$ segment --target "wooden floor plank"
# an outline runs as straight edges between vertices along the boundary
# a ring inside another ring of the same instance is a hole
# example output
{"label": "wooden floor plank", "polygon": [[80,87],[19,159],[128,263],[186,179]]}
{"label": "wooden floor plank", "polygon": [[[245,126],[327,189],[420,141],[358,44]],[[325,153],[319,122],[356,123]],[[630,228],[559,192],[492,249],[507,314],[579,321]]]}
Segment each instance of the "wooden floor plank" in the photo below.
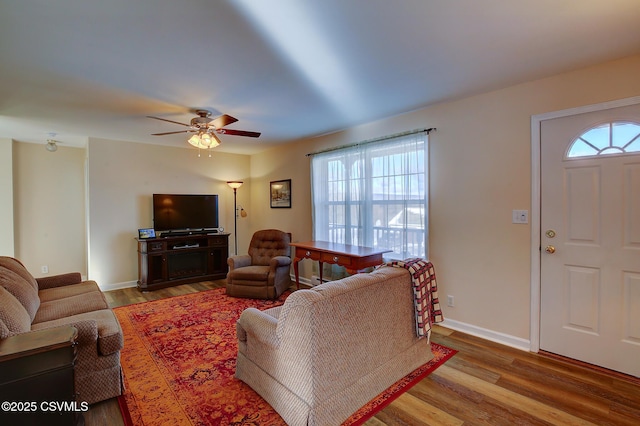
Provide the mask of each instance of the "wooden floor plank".
{"label": "wooden floor plank", "polygon": [[[511,417],[518,419],[522,418],[518,416],[510,416],[508,412],[489,406],[484,395],[472,389],[434,375],[432,375],[427,379],[422,381],[408,391],[410,394],[445,411],[450,415],[460,420],[465,424],[471,424],[483,426],[493,426],[496,424],[495,419],[500,418],[507,420]],[[450,403],[455,400],[455,404]]]}
{"label": "wooden floor plank", "polygon": [[402,411],[405,417],[411,420],[411,424],[418,426],[460,426],[465,422],[455,417],[450,415],[444,411],[416,397],[409,393],[404,393],[390,404],[391,409]]}
{"label": "wooden floor plank", "polygon": [[529,414],[554,425],[571,426],[590,426],[595,424],[574,416],[565,412],[527,397],[494,384],[488,383],[482,380],[444,365],[434,372],[433,374],[461,384],[466,387],[475,389],[479,392],[488,397],[498,401],[503,405],[514,407]]}

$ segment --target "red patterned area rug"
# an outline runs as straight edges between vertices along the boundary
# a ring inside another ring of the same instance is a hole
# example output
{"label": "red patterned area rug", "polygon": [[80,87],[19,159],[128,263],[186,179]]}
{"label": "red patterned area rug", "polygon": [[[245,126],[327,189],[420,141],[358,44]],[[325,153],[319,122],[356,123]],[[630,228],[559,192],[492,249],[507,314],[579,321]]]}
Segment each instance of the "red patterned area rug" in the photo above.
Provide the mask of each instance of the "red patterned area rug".
{"label": "red patterned area rug", "polygon": [[[242,311],[251,306],[262,310],[283,304],[289,292],[274,301],[226,297],[224,288],[207,291],[121,307],[114,309],[124,332],[125,342],[121,355],[126,391],[118,400],[125,424],[138,426],[167,425],[285,425],[284,421],[264,400],[247,385],[234,378],[237,349],[235,324]],[[434,359],[400,380],[355,413],[343,424],[352,426],[361,424],[451,357],[457,351],[432,343]]]}

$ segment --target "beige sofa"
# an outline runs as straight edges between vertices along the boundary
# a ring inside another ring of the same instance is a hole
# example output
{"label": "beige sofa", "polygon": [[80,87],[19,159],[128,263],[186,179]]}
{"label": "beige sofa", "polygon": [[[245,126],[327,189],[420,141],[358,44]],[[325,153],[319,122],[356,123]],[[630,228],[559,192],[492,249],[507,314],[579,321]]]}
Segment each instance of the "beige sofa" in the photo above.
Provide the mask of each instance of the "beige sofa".
{"label": "beige sofa", "polygon": [[382,267],[369,274],[358,274],[309,289],[293,292],[282,306],[262,311],[252,308],[245,310],[237,321],[238,351],[236,376],[257,391],[282,417],[290,425],[314,425],[321,426],[338,425],[382,391],[432,358],[428,338],[417,339],[416,334],[412,286],[409,272],[403,268]]}
{"label": "beige sofa", "polygon": [[82,281],[79,272],[35,279],[18,260],[10,257],[0,257],[0,339],[10,339],[16,335],[65,325],[74,327],[78,330],[77,345],[77,358],[74,372],[77,401],[82,402],[93,403],[121,395],[123,388],[120,361],[120,351],[123,346],[123,337],[120,325],[95,281]]}

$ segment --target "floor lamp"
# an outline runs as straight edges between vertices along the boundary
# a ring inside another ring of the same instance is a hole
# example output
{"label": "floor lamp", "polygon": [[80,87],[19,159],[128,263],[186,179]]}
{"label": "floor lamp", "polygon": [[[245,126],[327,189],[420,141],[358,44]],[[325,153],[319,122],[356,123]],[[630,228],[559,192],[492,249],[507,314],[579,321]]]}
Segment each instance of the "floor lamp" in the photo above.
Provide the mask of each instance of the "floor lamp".
{"label": "floor lamp", "polygon": [[227,181],[228,186],[232,188],[234,192],[234,230],[235,246],[234,244],[235,251],[235,255],[239,254],[238,253],[238,248],[237,225],[237,189],[243,185],[243,181]]}

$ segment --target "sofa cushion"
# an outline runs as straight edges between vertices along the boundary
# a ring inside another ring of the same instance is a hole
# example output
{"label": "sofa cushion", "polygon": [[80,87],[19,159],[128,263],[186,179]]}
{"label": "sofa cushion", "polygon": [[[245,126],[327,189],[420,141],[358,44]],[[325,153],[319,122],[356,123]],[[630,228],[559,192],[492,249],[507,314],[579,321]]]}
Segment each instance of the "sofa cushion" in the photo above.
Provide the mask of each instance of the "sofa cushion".
{"label": "sofa cushion", "polygon": [[108,305],[103,295],[100,291],[96,291],[87,293],[75,295],[61,299],[53,300],[41,303],[40,307],[33,321],[33,324],[49,321],[84,313],[108,308]]}
{"label": "sofa cushion", "polygon": [[97,291],[101,291],[95,281],[84,281],[78,284],[67,285],[60,287],[56,287],[39,290],[38,293],[41,303],[64,298]]}
{"label": "sofa cushion", "polygon": [[29,272],[20,261],[12,257],[0,256],[0,266],[8,269],[14,272],[19,275],[23,278],[37,291],[38,289],[38,285],[36,280]]}
{"label": "sofa cushion", "polygon": [[[30,331],[31,327],[31,320],[27,311],[21,303],[7,290],[4,287],[0,286],[0,320],[4,326],[0,328],[6,328],[12,334],[24,333]],[[6,334],[5,330],[2,334]]]}
{"label": "sofa cushion", "polygon": [[100,355],[107,355],[118,352],[122,349],[124,344],[122,331],[120,325],[111,309],[104,309],[96,311],[83,313],[59,319],[33,324],[33,330],[37,330],[65,325],[73,325],[73,323],[85,321],[94,321],[97,323],[98,343],[98,348]]}
{"label": "sofa cushion", "polygon": [[82,275],[78,272],[73,272],[71,273],[67,273],[44,277],[36,278],[36,282],[39,290],[70,285],[77,284],[82,282]]}
{"label": "sofa cushion", "polygon": [[256,285],[264,286],[268,278],[270,268],[269,266],[253,265],[230,271],[229,274],[234,281],[242,281],[244,285],[246,285],[245,281],[254,282],[252,281],[257,281]]}
{"label": "sofa cushion", "polygon": [[20,275],[12,270],[0,266],[0,286],[4,287],[11,294],[21,303],[27,312],[30,318],[30,322],[32,322],[40,306],[40,300],[36,289],[25,279]]}

